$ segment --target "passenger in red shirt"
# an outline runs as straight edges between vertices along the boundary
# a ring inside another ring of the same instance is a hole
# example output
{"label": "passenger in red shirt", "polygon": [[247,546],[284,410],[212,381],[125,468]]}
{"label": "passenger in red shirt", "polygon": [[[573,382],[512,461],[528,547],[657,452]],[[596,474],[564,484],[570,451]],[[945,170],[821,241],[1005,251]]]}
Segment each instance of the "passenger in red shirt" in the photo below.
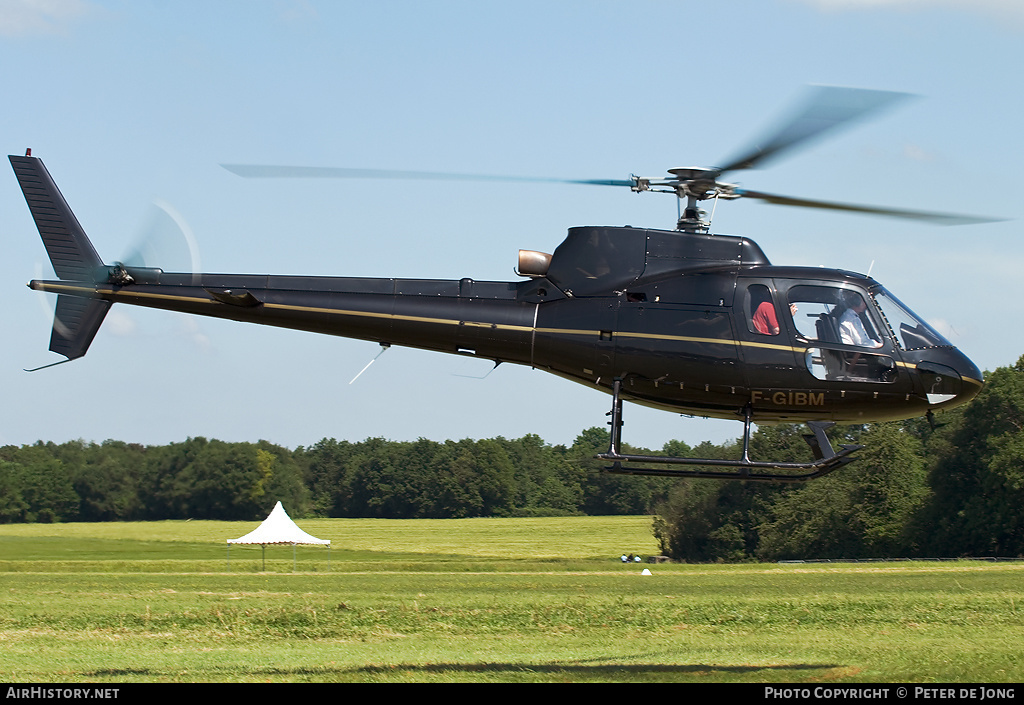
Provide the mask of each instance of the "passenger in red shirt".
{"label": "passenger in red shirt", "polygon": [[[752,317],[752,323],[756,332],[766,335],[777,335],[781,332],[777,319],[775,309],[770,300],[760,303]],[[790,313],[795,316],[797,309],[796,304],[790,304]]]}
{"label": "passenger in red shirt", "polygon": [[752,318],[752,322],[756,332],[766,335],[778,335],[780,330],[776,315],[775,308],[770,301],[763,301],[757,308]]}

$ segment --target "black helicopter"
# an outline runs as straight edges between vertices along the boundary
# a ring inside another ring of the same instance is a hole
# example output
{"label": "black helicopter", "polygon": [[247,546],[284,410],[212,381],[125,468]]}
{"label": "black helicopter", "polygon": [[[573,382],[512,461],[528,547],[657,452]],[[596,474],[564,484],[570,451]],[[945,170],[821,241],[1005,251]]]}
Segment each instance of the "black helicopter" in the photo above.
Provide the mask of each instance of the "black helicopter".
{"label": "black helicopter", "polygon": [[[521,282],[178,273],[102,261],[41,161],[29,154],[9,157],[59,281],[30,281],[31,289],[58,294],[50,350],[73,360],[85,354],[112,303],[124,303],[373,341],[530,366],[611,393],[611,445],[600,457],[611,462],[611,472],[767,481],[802,481],[828,473],[855,459],[853,444],[834,450],[824,431],[834,423],[860,423],[916,417],[962,404],[979,393],[983,376],[969,359],[871,277],[845,271],[772,265],[757,244],[748,238],[711,234],[698,203],[711,199],[754,198],[781,205],[831,209],[954,224],[988,219],[798,199],[742,189],[720,180],[726,173],[758,166],[782,152],[897,102],[903,93],[820,87],[796,115],[757,147],[720,167],[670,169],[668,177],[619,180],[534,179],[672,193],[685,203],[674,231],[628,227],[575,227],[552,254],[520,250],[518,265]],[[744,421],[742,458],[726,460],[631,455],[620,452],[623,400],[679,413]],[[807,422],[814,460],[806,463],[755,461],[748,456],[751,423]],[[301,177],[532,180],[517,177],[368,170],[224,165],[246,177]],[[721,466],[722,471],[680,466]]]}

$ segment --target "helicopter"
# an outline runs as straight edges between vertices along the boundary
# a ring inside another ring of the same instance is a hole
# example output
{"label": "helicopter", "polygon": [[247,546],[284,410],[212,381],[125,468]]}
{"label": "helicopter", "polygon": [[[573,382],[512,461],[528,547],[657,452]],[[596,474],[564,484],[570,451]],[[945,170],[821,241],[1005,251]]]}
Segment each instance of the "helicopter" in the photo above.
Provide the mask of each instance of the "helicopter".
{"label": "helicopter", "polygon": [[[984,378],[971,360],[873,278],[844,270],[774,265],[751,238],[711,233],[701,202],[752,198],[778,205],[827,209],[948,224],[991,222],[986,218],[804,199],[748,190],[722,180],[727,173],[758,167],[789,150],[893,105],[907,94],[861,89],[818,87],[789,120],[754,147],[718,167],[672,168],[666,177],[580,180],[361,169],[224,164],[226,169],[244,177],[428,179],[538,181],[614,187],[675,194],[682,208],[673,230],[620,226],[574,226],[553,253],[519,250],[516,281],[500,281],[177,273],[154,267],[103,263],[42,161],[30,153],[9,158],[58,280],[31,280],[29,288],[58,295],[49,349],[70,361],[84,356],[112,304],[122,303],[371,341],[385,348],[396,345],[529,366],[611,394],[609,449],[598,455],[613,473],[797,483],[825,475],[856,459],[858,444],[833,448],[825,430],[836,423],[863,423],[919,417],[962,404],[979,394]],[[742,421],[742,456],[736,460],[624,454],[622,442],[623,401],[682,414]],[[749,451],[752,424],[804,423],[813,459],[807,462],[753,460]]]}

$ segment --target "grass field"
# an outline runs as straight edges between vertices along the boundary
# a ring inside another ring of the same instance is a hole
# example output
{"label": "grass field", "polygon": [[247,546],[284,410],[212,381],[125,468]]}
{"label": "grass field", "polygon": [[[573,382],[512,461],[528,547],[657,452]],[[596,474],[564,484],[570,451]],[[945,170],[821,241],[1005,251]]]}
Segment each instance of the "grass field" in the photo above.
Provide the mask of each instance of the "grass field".
{"label": "grass field", "polygon": [[291,547],[268,547],[265,572],[259,547],[232,547],[229,570],[225,540],[246,534],[256,523],[176,522],[0,526],[0,682],[695,682],[838,683],[861,682],[1024,682],[1024,563],[920,562],[854,564],[623,565],[621,553],[651,554],[655,549],[648,517],[581,517],[577,518],[430,520],[313,520],[297,522],[312,535],[333,540],[330,555],[322,547],[299,547],[294,556]]}

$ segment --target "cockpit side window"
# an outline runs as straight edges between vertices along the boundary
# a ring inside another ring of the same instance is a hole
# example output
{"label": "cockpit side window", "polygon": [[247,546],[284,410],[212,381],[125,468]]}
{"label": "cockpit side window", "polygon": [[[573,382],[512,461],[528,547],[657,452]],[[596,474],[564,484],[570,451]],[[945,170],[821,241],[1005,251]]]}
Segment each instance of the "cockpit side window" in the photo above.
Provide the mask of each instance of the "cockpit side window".
{"label": "cockpit side window", "polygon": [[761,284],[753,284],[748,287],[746,305],[748,327],[750,331],[762,335],[775,336],[781,333],[776,309],[769,288]]}
{"label": "cockpit side window", "polygon": [[871,316],[867,312],[868,303],[862,294],[856,291],[831,287],[799,285],[789,289],[789,299],[795,327],[801,339],[805,340],[870,348],[882,347],[884,339],[876,328]]}
{"label": "cockpit side window", "polygon": [[791,288],[788,293],[795,328],[798,332],[797,342],[805,345],[805,361],[808,371],[818,379],[837,382],[869,382],[892,383],[899,373],[891,356],[872,351],[885,347],[885,338],[875,323],[875,318],[868,312],[869,300],[857,290],[823,286],[798,285]]}

